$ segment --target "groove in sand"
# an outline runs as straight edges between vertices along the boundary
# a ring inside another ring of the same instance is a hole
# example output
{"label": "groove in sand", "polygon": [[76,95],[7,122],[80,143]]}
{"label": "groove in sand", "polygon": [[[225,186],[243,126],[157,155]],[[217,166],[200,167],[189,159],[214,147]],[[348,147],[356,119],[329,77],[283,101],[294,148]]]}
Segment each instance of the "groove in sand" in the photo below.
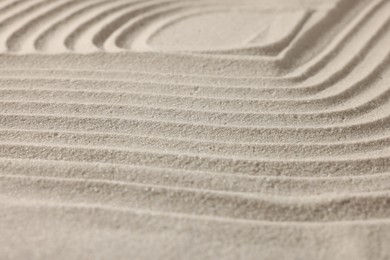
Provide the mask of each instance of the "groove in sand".
{"label": "groove in sand", "polygon": [[[366,259],[389,259],[390,249],[380,241],[388,241],[390,202],[390,89],[390,2],[386,0],[294,0],[290,1],[220,0],[185,1],[171,0],[37,0],[11,1],[3,0],[0,5],[0,231],[0,258],[20,259],[32,254],[40,259],[60,258],[169,259],[258,259],[259,255],[266,259]],[[111,250],[101,246],[109,241]],[[149,241],[155,245],[151,251]]]}

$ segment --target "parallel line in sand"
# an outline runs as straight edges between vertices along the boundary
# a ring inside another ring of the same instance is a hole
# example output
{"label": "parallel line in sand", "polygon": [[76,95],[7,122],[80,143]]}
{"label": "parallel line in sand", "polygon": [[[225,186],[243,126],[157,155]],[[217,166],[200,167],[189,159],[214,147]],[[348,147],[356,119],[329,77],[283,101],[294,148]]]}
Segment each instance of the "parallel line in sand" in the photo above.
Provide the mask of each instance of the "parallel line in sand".
{"label": "parallel line in sand", "polygon": [[[389,221],[385,219],[354,220],[319,222],[310,222],[288,221],[278,222],[263,220],[255,220],[202,215],[195,215],[173,212],[166,212],[155,210],[149,210],[134,208],[115,207],[101,204],[91,204],[56,202],[34,200],[30,199],[21,200],[16,200],[5,195],[3,199],[7,198],[5,203],[0,200],[0,205],[5,208],[10,209],[14,209],[19,207],[24,210],[35,209],[39,212],[43,211],[47,212],[48,209],[57,211],[61,210],[71,215],[78,213],[87,213],[103,215],[112,220],[112,215],[123,220],[122,224],[126,226],[126,221],[135,221],[138,226],[140,218],[146,221],[150,224],[156,224],[151,222],[152,217],[166,220],[171,219],[176,224],[186,222],[212,222],[209,228],[214,229],[216,224],[233,224],[239,228],[250,227],[252,232],[255,227],[278,227],[280,228],[293,227],[291,228],[300,227],[314,228],[324,226],[352,226],[365,226],[388,225]],[[164,224],[162,230],[167,229]],[[107,218],[107,223],[111,222]]]}
{"label": "parallel line in sand", "polygon": [[[155,235],[158,229],[174,233],[182,227],[176,223],[196,224],[205,223],[201,231],[195,224],[190,231],[178,232],[181,238],[215,229],[216,224],[225,225],[223,232],[215,232],[216,236],[225,235],[231,246],[245,232],[244,239],[268,236],[267,232],[242,231],[242,227],[271,227],[270,232],[280,228],[287,233],[272,233],[287,245],[290,237],[287,231],[290,227],[294,245],[317,228],[321,236],[329,231],[328,226],[351,227],[352,240],[357,237],[352,228],[370,225],[381,227],[389,224],[390,204],[390,93],[389,86],[390,2],[386,0],[336,0],[324,3],[298,0],[292,4],[281,1],[264,6],[250,0],[238,5],[235,1],[117,0],[37,0],[5,1],[0,3],[0,208],[8,212],[0,218],[7,224],[17,224],[18,229],[6,231],[11,234],[19,234],[26,225],[19,220],[33,212],[32,221],[45,215],[57,223],[71,223],[71,218],[93,222],[94,228],[110,227],[127,232],[124,227],[139,227],[134,236]],[[255,43],[238,42],[238,48],[208,47],[202,50],[188,48],[177,39],[178,50],[168,51],[152,40],[153,35],[163,39],[165,30],[170,33],[164,22],[185,19],[185,15],[196,12],[195,20],[215,10],[234,11],[237,16],[248,10],[266,12],[272,23],[278,23],[281,18],[301,23],[295,26],[285,25],[286,34],[272,34],[271,30]],[[331,244],[335,232],[327,235]],[[356,239],[360,247],[366,240]],[[301,234],[295,227],[305,227]],[[90,231],[87,224],[81,232]],[[306,17],[299,18],[307,8]]]}
{"label": "parallel line in sand", "polygon": [[[107,92],[106,85],[109,84],[111,85],[109,92],[114,93],[127,93],[125,92],[144,94],[160,92],[160,95],[172,95],[172,93],[181,93],[174,96],[191,97],[197,96],[202,97],[202,92],[204,97],[211,97],[215,95],[218,97],[227,98],[234,97],[239,100],[246,100],[283,101],[274,90],[278,89],[267,89],[239,86],[231,86],[227,87],[217,86],[211,86],[184,84],[174,84],[138,81],[132,80],[100,78],[99,80],[89,78],[81,77],[74,75],[68,78],[56,78],[37,76],[39,77],[29,77],[22,79],[19,73],[25,72],[18,70],[13,71],[3,71],[8,77],[0,77],[2,84],[2,88],[7,88],[10,84],[17,89],[22,90],[26,88],[23,84],[29,79],[32,89],[52,90],[72,90],[76,91],[82,89],[86,91],[103,91]],[[369,76],[362,79],[347,87],[343,87],[343,91],[338,93],[338,95],[353,94],[357,95],[356,90],[361,92],[367,89],[359,85],[363,83],[368,84],[367,80],[378,78],[377,72]],[[286,101],[301,100],[291,92],[289,88],[283,88],[281,92],[292,96]],[[96,73],[100,74],[103,72],[95,71],[93,77],[100,77]],[[89,73],[84,71],[73,71],[72,74],[79,73]],[[18,78],[9,76],[14,73],[18,73]],[[300,99],[310,101],[318,101],[318,99]],[[381,71],[380,67],[377,67],[376,72]],[[61,89],[57,86],[61,82]],[[94,88],[91,88],[91,84],[94,84]],[[255,100],[253,96],[259,97]],[[39,74],[41,71],[34,71]],[[332,99],[332,96],[327,97]]]}
{"label": "parallel line in sand", "polygon": [[[26,179],[12,177],[7,180],[6,186],[0,182],[2,187],[1,194],[19,197],[38,198],[50,196],[51,200],[62,200],[79,203],[88,204],[100,203],[104,201],[106,205],[125,207],[132,207],[144,209],[199,215],[208,215],[232,218],[239,218],[253,220],[292,221],[315,222],[340,221],[345,220],[349,221],[371,219],[387,219],[389,212],[388,205],[390,201],[389,192],[382,192],[351,194],[347,196],[330,197],[324,200],[319,198],[293,199],[248,196],[236,195],[220,192],[197,192],[181,189],[166,189],[161,187],[145,190],[144,185],[133,185],[131,189],[117,186],[112,190],[107,183],[99,185],[97,183],[89,186],[84,180],[80,183],[72,180],[51,180],[39,178],[35,181],[31,178]],[[372,210],[362,213],[358,208],[363,206]],[[12,192],[15,188],[21,192],[17,195]]]}
{"label": "parallel line in sand", "polygon": [[217,125],[223,125],[258,126],[262,124],[284,127],[292,126],[311,127],[324,125],[328,127],[333,125],[338,126],[359,122],[364,122],[366,118],[374,119],[376,114],[382,112],[386,114],[387,109],[390,103],[390,91],[385,91],[382,95],[359,106],[339,110],[305,113],[285,113],[247,112],[215,110],[202,110],[165,107],[160,107],[156,105],[128,104],[118,102],[114,104],[109,102],[90,102],[62,99],[45,101],[38,99],[31,98],[27,101],[4,98],[0,100],[2,107],[2,113],[39,114],[45,113],[54,115],[60,113],[67,115],[72,115],[87,116],[91,114],[106,117],[126,118],[131,114],[131,118],[141,117],[144,119],[152,119],[157,118],[161,121],[181,122],[182,123],[190,122]]}
{"label": "parallel line in sand", "polygon": [[[321,99],[324,101],[328,99],[330,100],[325,104],[328,104],[328,102],[333,102],[336,100],[331,100],[338,97],[338,95],[342,98],[344,94],[345,97],[348,93],[350,95],[351,90],[348,90],[349,88],[340,93],[333,96],[332,95],[324,99]],[[269,100],[269,102],[276,103],[282,106],[283,102],[290,102],[293,100],[280,100],[276,99],[278,100]],[[312,99],[312,101],[316,101],[316,103],[319,103],[317,102],[322,100],[320,99],[316,98],[318,99]],[[362,89],[362,87],[358,87],[359,85],[358,83],[357,87],[355,82],[355,87],[358,91],[359,88]],[[301,102],[306,102],[310,100],[311,99],[307,99]],[[193,97],[188,97],[187,95],[187,98],[195,98]],[[365,79],[363,77],[363,83]],[[376,69],[380,68],[380,66]],[[387,60],[387,58],[384,59]],[[268,89],[267,91],[269,91]],[[360,91],[362,91],[361,89]],[[245,100],[244,98],[243,100]],[[298,99],[297,101],[299,101]],[[363,89],[364,91],[364,88]],[[356,95],[356,92],[355,93]]]}
{"label": "parallel line in sand", "polygon": [[94,163],[71,161],[55,161],[28,159],[12,159],[0,158],[0,175],[10,175],[15,176],[24,175],[32,177],[71,178],[81,179],[86,181],[91,180],[138,183],[146,185],[159,185],[177,187],[185,187],[195,189],[201,189],[263,194],[277,196],[304,196],[308,195],[312,196],[336,193],[342,193],[375,191],[388,190],[388,185],[386,184],[390,178],[388,173],[371,174],[358,176],[301,177],[273,176],[248,176],[236,174],[232,175],[220,173],[192,171],[169,169],[153,168],[144,166],[116,165],[106,163],[92,164]]}
{"label": "parallel line in sand", "polygon": [[138,135],[148,135],[158,137],[176,137],[191,139],[196,139],[205,141],[240,142],[246,143],[250,142],[299,143],[324,143],[357,140],[361,140],[367,137],[367,131],[370,131],[370,138],[383,137],[383,132],[388,131],[387,123],[390,119],[390,116],[380,117],[370,121],[341,126],[315,127],[259,127],[220,126],[211,124],[185,123],[181,123],[165,121],[137,119],[91,116],[67,116],[65,115],[59,116],[47,114],[36,114],[32,115],[24,114],[6,114],[0,114],[0,122],[9,129],[26,128],[34,130],[84,131],[87,129],[94,132],[119,133],[132,133]]}
{"label": "parallel line in sand", "polygon": [[101,132],[93,132],[81,131],[77,132],[48,130],[36,131],[28,129],[10,129],[2,128],[1,131],[0,141],[22,142],[24,140],[31,142],[42,142],[48,144],[69,144],[90,145],[121,148],[131,148],[156,149],[165,151],[169,151],[197,153],[221,155],[232,155],[232,156],[265,158],[269,157],[276,158],[295,158],[306,157],[304,158],[329,157],[343,155],[362,154],[366,152],[379,152],[388,147],[390,142],[390,136],[377,139],[368,139],[356,142],[342,143],[324,143],[300,144],[292,143],[288,144],[268,143],[240,143],[196,140],[175,138],[162,138],[144,135],[107,133]]}
{"label": "parallel line in sand", "polygon": [[370,173],[378,173],[386,171],[390,163],[390,156],[386,154],[370,156],[358,156],[346,159],[341,157],[319,158],[301,158],[297,160],[267,159],[247,159],[240,157],[227,157],[212,155],[150,151],[139,149],[125,149],[69,145],[48,145],[25,142],[21,143],[16,143],[4,142],[0,144],[0,157],[8,158],[33,159],[44,159],[70,161],[105,162],[119,164],[142,165],[155,167],[191,170],[196,170],[234,174],[239,174],[271,176],[319,176],[323,175],[327,176],[332,175],[336,176],[359,175]]}
{"label": "parallel line in sand", "polygon": [[[126,105],[130,103],[134,105],[140,105],[152,107],[158,107],[170,109],[187,110],[212,111],[222,110],[231,113],[237,112],[246,113],[251,113],[284,114],[316,114],[325,113],[329,105],[333,104],[332,109],[328,109],[328,113],[341,113],[346,110],[352,110],[354,107],[351,100],[345,98],[359,93],[350,94],[346,93],[334,100],[330,98],[321,100],[278,100],[241,99],[206,97],[197,97],[178,95],[158,94],[152,93],[100,91],[86,90],[61,89],[53,90],[42,88],[35,88],[27,89],[18,87],[12,88],[6,88],[0,88],[1,98],[5,101],[15,101],[29,97],[29,101],[38,101],[45,100],[50,102],[59,101],[67,101],[91,103],[104,103],[108,104],[112,103]],[[366,106],[371,103],[378,103],[377,107],[387,100],[389,95],[389,91],[384,89],[385,85],[380,85],[378,91],[371,90],[370,97],[365,100],[357,101],[355,109]]]}

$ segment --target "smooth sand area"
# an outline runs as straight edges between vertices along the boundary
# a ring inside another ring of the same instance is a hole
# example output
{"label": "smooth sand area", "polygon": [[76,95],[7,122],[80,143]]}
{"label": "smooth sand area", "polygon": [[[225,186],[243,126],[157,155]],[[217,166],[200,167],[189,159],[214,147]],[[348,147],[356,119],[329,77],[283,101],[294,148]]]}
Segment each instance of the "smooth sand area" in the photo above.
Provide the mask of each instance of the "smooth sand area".
{"label": "smooth sand area", "polygon": [[1,0],[0,5],[0,259],[298,259],[307,260],[390,259],[390,0],[384,0],[89,0]]}

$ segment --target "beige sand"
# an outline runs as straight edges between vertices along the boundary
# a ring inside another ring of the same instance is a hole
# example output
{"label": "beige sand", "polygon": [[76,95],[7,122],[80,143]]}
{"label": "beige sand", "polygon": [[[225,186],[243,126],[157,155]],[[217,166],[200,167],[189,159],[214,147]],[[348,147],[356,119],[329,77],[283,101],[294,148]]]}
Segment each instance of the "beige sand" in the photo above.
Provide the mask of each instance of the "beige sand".
{"label": "beige sand", "polygon": [[390,101],[390,0],[201,0],[1,0],[0,8],[0,259],[344,259],[390,259]]}

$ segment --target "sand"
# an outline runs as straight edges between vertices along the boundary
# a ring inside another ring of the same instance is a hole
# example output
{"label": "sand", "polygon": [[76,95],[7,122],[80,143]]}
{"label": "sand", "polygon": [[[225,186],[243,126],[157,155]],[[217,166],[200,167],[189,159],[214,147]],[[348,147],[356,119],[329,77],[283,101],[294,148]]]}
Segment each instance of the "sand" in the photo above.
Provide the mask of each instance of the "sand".
{"label": "sand", "polygon": [[344,259],[390,259],[390,88],[390,0],[240,0],[1,0],[0,5],[0,259]]}

